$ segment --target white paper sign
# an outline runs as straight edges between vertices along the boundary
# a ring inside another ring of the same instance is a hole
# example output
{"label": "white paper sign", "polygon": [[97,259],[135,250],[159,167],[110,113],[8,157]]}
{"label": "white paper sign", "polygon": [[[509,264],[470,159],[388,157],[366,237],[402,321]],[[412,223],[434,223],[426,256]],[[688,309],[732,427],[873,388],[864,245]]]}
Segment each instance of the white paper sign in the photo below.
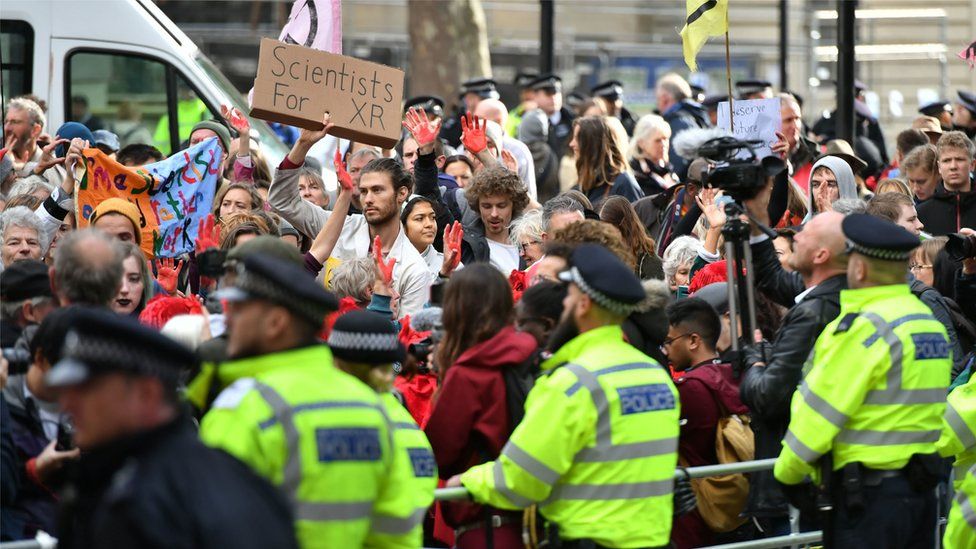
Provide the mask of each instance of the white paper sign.
{"label": "white paper sign", "polygon": [[781,130],[782,119],[780,109],[780,98],[769,99],[735,100],[732,104],[732,118],[735,128],[731,127],[730,120],[729,101],[721,102],[718,107],[717,115],[717,127],[728,130],[736,138],[743,141],[758,141],[762,143],[751,143],[756,154],[760,159],[773,154],[770,147],[779,140],[775,133]]}

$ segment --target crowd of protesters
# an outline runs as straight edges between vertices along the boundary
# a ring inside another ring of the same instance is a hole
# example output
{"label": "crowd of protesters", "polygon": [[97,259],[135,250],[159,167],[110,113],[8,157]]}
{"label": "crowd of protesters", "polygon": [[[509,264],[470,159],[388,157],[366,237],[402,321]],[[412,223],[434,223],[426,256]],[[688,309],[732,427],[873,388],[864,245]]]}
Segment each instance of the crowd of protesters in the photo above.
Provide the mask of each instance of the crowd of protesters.
{"label": "crowd of protesters", "polygon": [[[657,113],[636,117],[624,106],[623,86],[615,80],[566,96],[558,75],[518,74],[519,103],[509,110],[488,77],[465,81],[455,113],[438,97],[418,97],[404,105],[402,138],[394,150],[332,138],[328,155],[317,153],[334,126],[326,113],[321,130],[299,130],[279,166],[268,166],[246,116],[232,108],[192,128],[184,146],[215,138],[226,156],[210,217],[201,223],[194,251],[179,258],[149,258],[140,243],[144,221],[135,205],[117,197],[97,204],[80,230],[73,199],[84,150],[93,148],[135,170],[165,158],[150,142],[119,147],[119,137],[76,121],[50,121],[40,97],[16,97],[6,104],[0,183],[2,398],[2,538],[30,539],[43,530],[64,546],[289,546],[520,547],[528,537],[562,536],[562,547],[693,547],[790,533],[789,503],[802,508],[800,529],[822,528],[820,513],[806,510],[778,470],[728,476],[722,484],[671,485],[674,468],[778,457],[796,429],[791,422],[819,337],[845,331],[842,297],[852,287],[853,251],[884,249],[888,242],[862,244],[858,231],[867,216],[912,235],[913,245],[893,284],[905,284],[947,346],[945,390],[935,404],[963,419],[914,449],[919,454],[941,453],[942,486],[953,462],[957,490],[964,494],[976,450],[976,224],[976,95],[960,91],[958,101],[931,104],[889,144],[859,98],[854,141],[837,140],[832,118],[805,119],[801,99],[761,81],[739,82],[736,99],[780,98],[782,123],[761,190],[739,201],[750,216],[757,330],[742,337],[726,280],[724,191],[708,184],[716,163],[697,155],[693,144],[709,137],[722,96],[707,96],[675,73],[661,77],[656,86]],[[662,492],[578,494],[580,486],[613,487],[606,475],[627,477],[637,459],[668,485]],[[923,506],[891,542],[906,547],[935,546],[936,511]],[[674,449],[613,458],[595,451],[611,441],[635,452],[662,436],[674,439]],[[476,500],[432,503],[434,487],[466,486]],[[637,366],[647,385],[621,388],[614,372]],[[834,355],[834,370],[855,380],[859,357]],[[582,413],[571,397],[584,393],[592,412]],[[601,500],[610,512],[581,507],[586,500]],[[639,499],[646,507],[614,506]]]}

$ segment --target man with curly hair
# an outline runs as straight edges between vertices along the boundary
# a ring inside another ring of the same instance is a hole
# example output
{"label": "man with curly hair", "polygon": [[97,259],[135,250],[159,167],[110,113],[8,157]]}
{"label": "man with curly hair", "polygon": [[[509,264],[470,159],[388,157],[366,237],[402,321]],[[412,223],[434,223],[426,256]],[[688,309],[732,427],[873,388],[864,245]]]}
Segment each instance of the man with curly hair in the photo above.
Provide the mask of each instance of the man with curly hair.
{"label": "man with curly hair", "polygon": [[481,234],[474,232],[466,232],[462,250],[462,261],[466,264],[486,261],[507,276],[512,270],[521,270],[524,266],[517,246],[512,245],[509,240],[509,230],[512,220],[520,216],[529,204],[529,198],[524,186],[517,174],[513,173],[502,167],[493,167],[484,169],[476,173],[470,185],[464,190],[466,199],[471,208],[479,214]]}

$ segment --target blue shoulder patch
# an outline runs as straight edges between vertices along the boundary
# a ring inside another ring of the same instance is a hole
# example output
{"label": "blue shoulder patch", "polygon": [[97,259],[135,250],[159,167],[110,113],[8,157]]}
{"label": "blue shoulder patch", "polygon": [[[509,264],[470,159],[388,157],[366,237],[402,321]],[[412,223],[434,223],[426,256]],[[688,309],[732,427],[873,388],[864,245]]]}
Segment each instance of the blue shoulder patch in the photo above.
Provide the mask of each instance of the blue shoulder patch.
{"label": "blue shoulder patch", "polygon": [[379,461],[382,456],[382,450],[379,430],[374,428],[321,428],[316,430],[316,439],[319,462],[350,461]]}
{"label": "blue shoulder patch", "polygon": [[434,477],[436,474],[436,464],[435,459],[431,451],[425,448],[408,448],[407,451],[412,464],[415,477]]}
{"label": "blue shoulder patch", "polygon": [[675,408],[675,398],[668,384],[650,384],[646,385],[618,388],[617,390],[621,403],[621,414],[625,415],[669,409]]}
{"label": "blue shoulder patch", "polygon": [[915,347],[915,360],[932,359],[940,359],[949,358],[949,345],[944,335],[939,333],[918,333],[910,335]]}

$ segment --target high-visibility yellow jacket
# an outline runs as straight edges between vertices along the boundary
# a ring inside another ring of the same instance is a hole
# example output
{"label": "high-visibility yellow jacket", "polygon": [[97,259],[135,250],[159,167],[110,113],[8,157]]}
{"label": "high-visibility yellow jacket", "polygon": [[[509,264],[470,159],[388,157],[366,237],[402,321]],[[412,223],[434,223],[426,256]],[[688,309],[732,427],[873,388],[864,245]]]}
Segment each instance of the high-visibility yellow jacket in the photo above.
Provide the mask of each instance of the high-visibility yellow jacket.
{"label": "high-visibility yellow jacket", "polygon": [[966,384],[958,387],[949,394],[944,416],[941,436],[937,443],[938,452],[944,457],[956,456],[953,466],[955,474],[954,486],[957,491],[967,472],[976,462],[976,377],[972,377]]}
{"label": "high-visibility yellow jacket", "polygon": [[497,460],[471,468],[460,479],[477,502],[512,510],[538,503],[545,518],[558,525],[562,539],[591,539],[606,547],[642,547],[668,544],[672,517],[673,478],[677,460],[679,409],[678,395],[667,372],[653,360],[625,342],[619,326],[608,326],[586,332],[570,341],[541,366],[548,373],[538,380],[526,400],[526,413]]}
{"label": "high-visibility yellow jacket", "polygon": [[775,478],[786,484],[798,484],[807,476],[819,478],[813,465],[825,454],[832,451],[834,471],[853,461],[874,469],[891,470],[903,468],[912,455],[934,453],[940,432],[951,368],[950,349],[944,327],[932,315],[928,307],[912,295],[907,285],[889,285],[841,291],[841,311],[837,318],[823,330],[805,367],[805,377],[792,399],[791,419],[782,450],[774,469]]}
{"label": "high-visibility yellow jacket", "polygon": [[[384,515],[384,505],[373,505],[414,489],[402,475],[403,468],[394,467],[395,456],[394,431],[380,398],[370,387],[334,367],[329,349],[322,344],[220,364],[221,375],[237,379],[219,395],[201,422],[200,437],[208,445],[225,450],[248,464],[259,474],[280,488],[290,501],[295,516],[296,536],[302,547],[360,547],[365,543],[372,524],[395,523],[403,515]],[[409,516],[413,505],[402,511]]]}
{"label": "high-visibility yellow jacket", "polygon": [[967,471],[958,488],[948,516],[948,521],[943,540],[943,549],[971,549],[976,547],[976,511],[973,506],[976,502],[976,465]]}

